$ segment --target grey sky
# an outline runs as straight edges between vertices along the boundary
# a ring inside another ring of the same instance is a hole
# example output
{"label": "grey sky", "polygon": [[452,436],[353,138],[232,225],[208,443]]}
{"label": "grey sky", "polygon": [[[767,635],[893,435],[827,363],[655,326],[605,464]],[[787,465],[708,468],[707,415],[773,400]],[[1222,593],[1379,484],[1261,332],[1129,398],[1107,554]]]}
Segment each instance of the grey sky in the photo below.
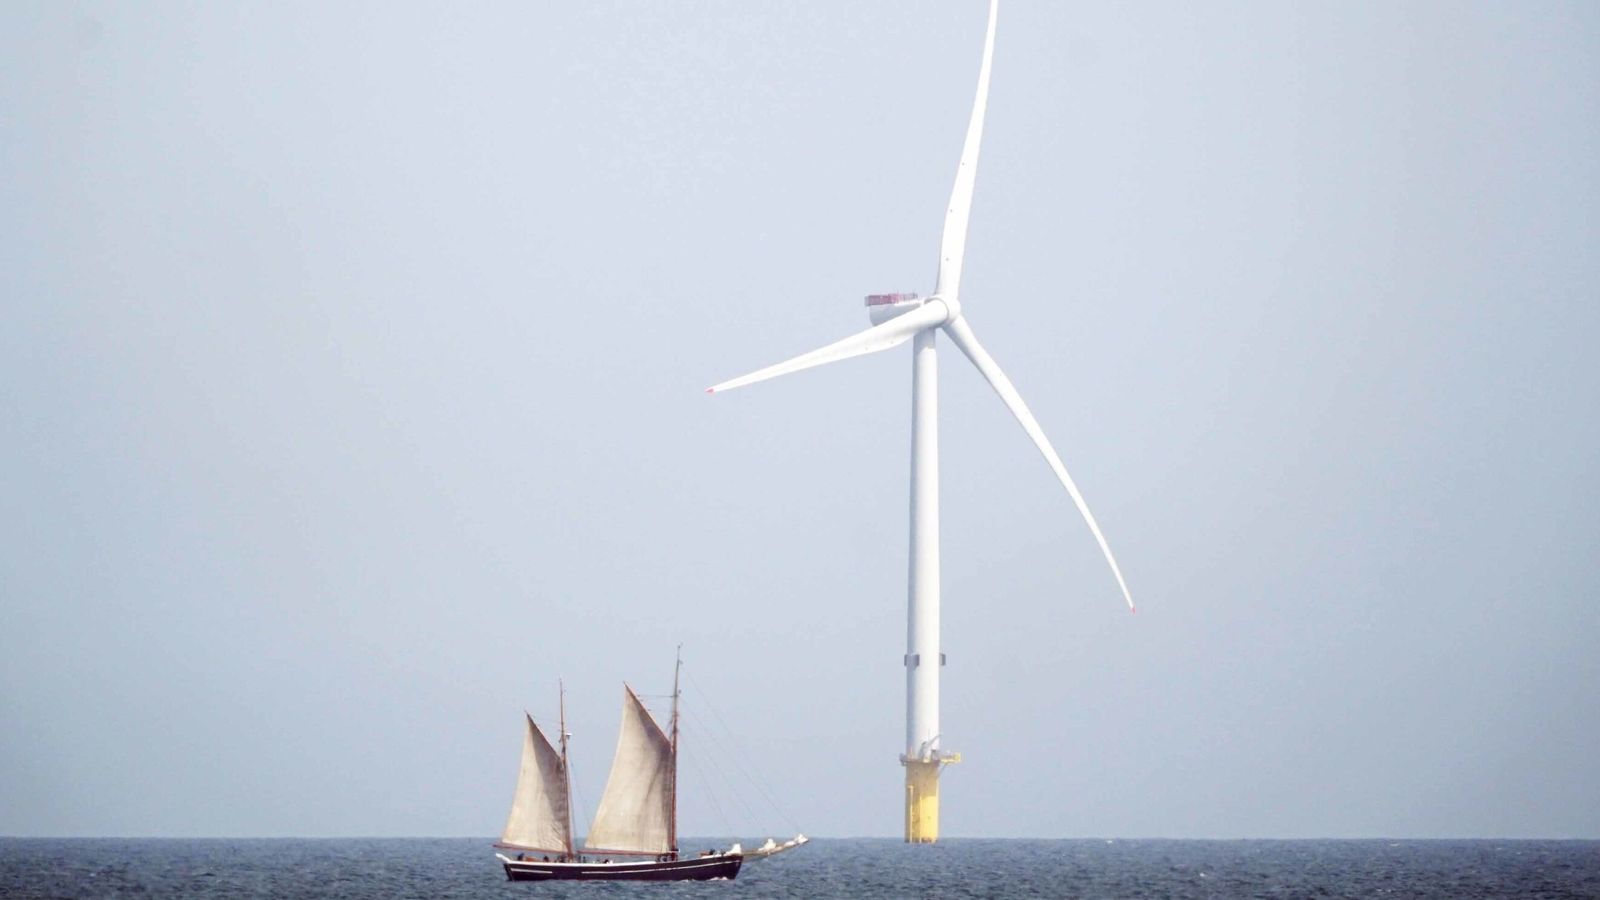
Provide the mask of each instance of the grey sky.
{"label": "grey sky", "polygon": [[[724,3],[477,5],[4,4],[0,24],[0,835],[487,835],[501,826],[515,775],[520,709],[553,715],[556,677],[566,678],[580,795],[594,802],[609,760],[623,677],[653,694],[667,689],[674,642],[790,815],[811,834],[899,833],[910,351],[893,351],[708,399],[704,386],[866,327],[863,293],[931,288],[940,221],[973,94],[984,4]],[[1600,14],[1594,4],[1052,4],[1009,1],[1003,10],[962,300],[975,328],[1026,397],[1095,508],[1141,607],[1129,617],[1092,539],[1033,448],[975,372],[948,351],[942,379],[946,745],[967,757],[943,778],[946,834],[1057,836],[1600,836],[1600,427],[1600,115]],[[688,767],[684,831],[728,831]],[[733,831],[779,833],[786,823],[728,811]]]}

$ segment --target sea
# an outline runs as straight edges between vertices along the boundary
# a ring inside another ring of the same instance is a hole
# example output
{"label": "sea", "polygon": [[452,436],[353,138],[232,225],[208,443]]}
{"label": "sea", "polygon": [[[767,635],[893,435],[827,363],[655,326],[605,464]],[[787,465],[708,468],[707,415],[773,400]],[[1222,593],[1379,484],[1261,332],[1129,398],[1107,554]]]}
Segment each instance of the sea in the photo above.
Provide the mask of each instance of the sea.
{"label": "sea", "polygon": [[[641,884],[510,883],[506,880],[488,839],[58,839],[0,838],[0,898],[612,898],[1103,898],[1600,898],[1600,841],[1506,840],[1013,840],[949,839],[932,846],[911,846],[889,839],[820,839],[780,857],[747,861],[736,881]],[[685,850],[729,845],[728,838],[687,840]]]}

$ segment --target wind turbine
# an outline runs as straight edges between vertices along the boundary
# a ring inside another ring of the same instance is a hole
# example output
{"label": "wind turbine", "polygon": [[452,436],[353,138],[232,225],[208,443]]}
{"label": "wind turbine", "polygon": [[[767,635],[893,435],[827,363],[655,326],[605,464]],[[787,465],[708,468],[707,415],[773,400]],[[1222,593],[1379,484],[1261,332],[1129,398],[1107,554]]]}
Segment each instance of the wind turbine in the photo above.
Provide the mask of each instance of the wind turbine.
{"label": "wind turbine", "polygon": [[989,383],[1031,439],[1074,502],[1106,558],[1131,611],[1135,606],[1110,547],[1072,478],[1009,378],[975,337],[959,301],[959,287],[989,86],[999,0],[991,0],[976,96],[943,227],[935,291],[925,299],[912,294],[870,295],[866,300],[872,327],[829,345],[709,388],[707,393],[717,393],[800,370],[913,342],[912,429],[909,581],[906,668],[907,698],[906,751],[899,757],[905,769],[906,798],[905,839],[911,843],[932,843],[938,837],[938,776],[943,765],[960,760],[960,755],[941,751],[939,719],[940,625],[936,337],[941,329]]}

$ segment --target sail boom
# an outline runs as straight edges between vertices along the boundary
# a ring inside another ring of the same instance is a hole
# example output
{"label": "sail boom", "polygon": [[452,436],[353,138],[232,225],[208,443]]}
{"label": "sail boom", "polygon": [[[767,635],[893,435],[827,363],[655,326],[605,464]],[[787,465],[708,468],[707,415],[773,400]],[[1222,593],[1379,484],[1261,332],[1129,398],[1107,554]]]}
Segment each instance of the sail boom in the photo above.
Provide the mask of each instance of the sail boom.
{"label": "sail boom", "polygon": [[544,847],[497,841],[490,846],[500,849],[509,849],[530,852],[548,853],[562,855],[566,853],[565,849],[558,847]]}

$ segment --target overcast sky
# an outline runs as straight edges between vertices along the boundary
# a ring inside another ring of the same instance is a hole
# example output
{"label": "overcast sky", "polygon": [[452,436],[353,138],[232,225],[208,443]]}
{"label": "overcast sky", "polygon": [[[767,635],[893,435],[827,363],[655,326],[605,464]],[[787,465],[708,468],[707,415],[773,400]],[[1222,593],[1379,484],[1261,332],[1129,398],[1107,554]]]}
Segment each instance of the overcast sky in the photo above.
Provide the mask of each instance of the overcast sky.
{"label": "overcast sky", "polygon": [[[676,643],[686,655],[684,833],[900,834],[910,352],[904,348],[708,398],[703,387],[865,328],[864,293],[932,289],[939,229],[973,94],[984,3],[728,2],[426,5],[5,3],[0,14],[0,835],[494,835],[503,823],[516,774],[522,709],[552,719],[564,677],[582,827],[608,769],[624,678],[647,694],[667,694]],[[1141,610],[1130,616],[1091,536],[1030,442],[960,355],[942,343],[944,746],[966,757],[943,777],[943,833],[953,836],[1600,836],[1600,256],[1600,8],[1593,3],[1061,4],[1014,0],[1003,7],[962,298],[973,328],[1017,384],[1098,514]],[[778,813],[735,770],[734,753],[770,787]]]}

